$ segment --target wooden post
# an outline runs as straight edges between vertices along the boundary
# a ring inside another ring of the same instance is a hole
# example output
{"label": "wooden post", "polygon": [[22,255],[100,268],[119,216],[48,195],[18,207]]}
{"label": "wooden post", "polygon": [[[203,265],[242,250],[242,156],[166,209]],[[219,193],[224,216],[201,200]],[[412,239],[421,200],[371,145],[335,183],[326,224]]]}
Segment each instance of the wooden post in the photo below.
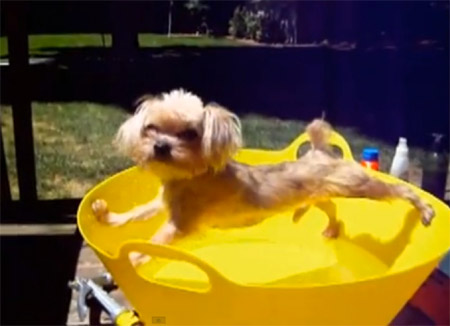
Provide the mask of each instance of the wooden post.
{"label": "wooden post", "polygon": [[135,4],[118,1],[113,1],[110,5],[111,10],[112,36],[112,49],[115,57],[128,58],[135,55],[139,48],[138,37],[138,32],[136,25],[134,13],[136,12]]}
{"label": "wooden post", "polygon": [[0,174],[1,180],[0,179],[1,185],[1,208],[3,212],[4,208],[6,211],[9,207],[11,202],[11,197],[9,180],[8,175],[6,162],[4,149],[3,144],[3,139],[1,131],[0,134],[0,152],[1,158],[0,162],[1,166],[0,165],[1,170]]}
{"label": "wooden post", "polygon": [[34,146],[33,141],[32,118],[29,77],[28,52],[28,38],[26,24],[26,2],[16,1],[18,2],[6,2],[5,5],[7,12],[5,16],[8,41],[10,70],[11,80],[10,80],[12,92],[11,101],[13,113],[14,135],[18,178],[21,206],[28,209],[30,208],[30,204],[34,204],[37,199]]}

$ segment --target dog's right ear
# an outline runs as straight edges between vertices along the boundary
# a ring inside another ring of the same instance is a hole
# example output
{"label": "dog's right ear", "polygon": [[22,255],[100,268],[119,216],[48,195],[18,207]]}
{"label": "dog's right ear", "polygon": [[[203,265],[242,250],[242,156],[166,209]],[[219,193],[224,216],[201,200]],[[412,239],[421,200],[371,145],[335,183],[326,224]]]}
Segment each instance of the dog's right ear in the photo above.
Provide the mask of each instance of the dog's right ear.
{"label": "dog's right ear", "polygon": [[149,110],[151,110],[155,97],[146,95],[139,98],[135,103],[137,107],[135,113],[124,122],[120,127],[113,142],[120,152],[128,156],[132,156],[135,149],[139,142],[143,128],[144,128],[145,118]]}

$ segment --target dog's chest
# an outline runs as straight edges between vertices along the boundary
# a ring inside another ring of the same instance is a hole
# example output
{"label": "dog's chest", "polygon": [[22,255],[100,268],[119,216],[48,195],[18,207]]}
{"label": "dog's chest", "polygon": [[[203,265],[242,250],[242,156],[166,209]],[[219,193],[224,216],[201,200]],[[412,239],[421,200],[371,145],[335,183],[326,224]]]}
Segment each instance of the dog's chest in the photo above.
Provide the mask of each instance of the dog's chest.
{"label": "dog's chest", "polygon": [[194,179],[183,181],[174,182],[165,186],[164,198],[166,203],[174,218],[183,220],[180,222],[188,224],[192,223],[211,224],[228,224],[233,219],[238,219],[242,213],[249,210],[248,203],[243,198],[244,191],[241,185],[231,179],[217,177],[208,179]]}

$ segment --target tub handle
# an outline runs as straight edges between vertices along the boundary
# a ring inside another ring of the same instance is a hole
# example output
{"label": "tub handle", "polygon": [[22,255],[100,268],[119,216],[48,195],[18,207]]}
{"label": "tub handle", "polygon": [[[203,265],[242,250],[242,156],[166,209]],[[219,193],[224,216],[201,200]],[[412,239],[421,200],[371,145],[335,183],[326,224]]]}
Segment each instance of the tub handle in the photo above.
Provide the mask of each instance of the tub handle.
{"label": "tub handle", "polygon": [[[334,131],[332,131],[329,141],[331,145],[337,146],[342,152],[344,160],[354,160],[351,149],[345,138],[338,133]],[[309,137],[307,133],[303,133],[298,137],[286,148],[283,150],[289,153],[288,156],[296,160],[298,153],[299,148],[305,143],[309,141]]]}
{"label": "tub handle", "polygon": [[[121,247],[119,259],[123,260],[131,268],[136,272],[136,269],[132,265],[129,259],[129,254],[132,252],[136,252],[148,255],[148,256],[156,258],[164,258],[174,260],[187,262],[197,267],[207,275],[210,285],[209,291],[213,291],[215,289],[223,288],[223,284],[228,286],[233,283],[227,279],[219,272],[214,268],[194,255],[173,248],[165,245],[153,244],[146,241],[134,241],[132,242],[127,242]],[[155,283],[147,279],[145,280],[149,282]],[[167,286],[166,284],[161,286]]]}

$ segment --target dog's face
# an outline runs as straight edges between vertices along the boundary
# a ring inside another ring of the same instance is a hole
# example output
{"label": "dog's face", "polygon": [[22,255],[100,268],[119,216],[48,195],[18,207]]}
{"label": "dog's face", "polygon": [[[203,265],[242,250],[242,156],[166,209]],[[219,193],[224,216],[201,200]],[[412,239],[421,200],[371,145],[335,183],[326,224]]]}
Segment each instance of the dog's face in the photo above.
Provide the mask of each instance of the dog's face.
{"label": "dog's face", "polygon": [[138,165],[148,167],[162,179],[187,178],[206,172],[210,168],[220,170],[241,145],[241,138],[240,123],[238,117],[225,109],[216,105],[204,105],[198,97],[182,90],[176,90],[158,97],[142,99],[138,106],[136,113],[121,126],[116,138],[116,143],[122,151],[133,159]]}

